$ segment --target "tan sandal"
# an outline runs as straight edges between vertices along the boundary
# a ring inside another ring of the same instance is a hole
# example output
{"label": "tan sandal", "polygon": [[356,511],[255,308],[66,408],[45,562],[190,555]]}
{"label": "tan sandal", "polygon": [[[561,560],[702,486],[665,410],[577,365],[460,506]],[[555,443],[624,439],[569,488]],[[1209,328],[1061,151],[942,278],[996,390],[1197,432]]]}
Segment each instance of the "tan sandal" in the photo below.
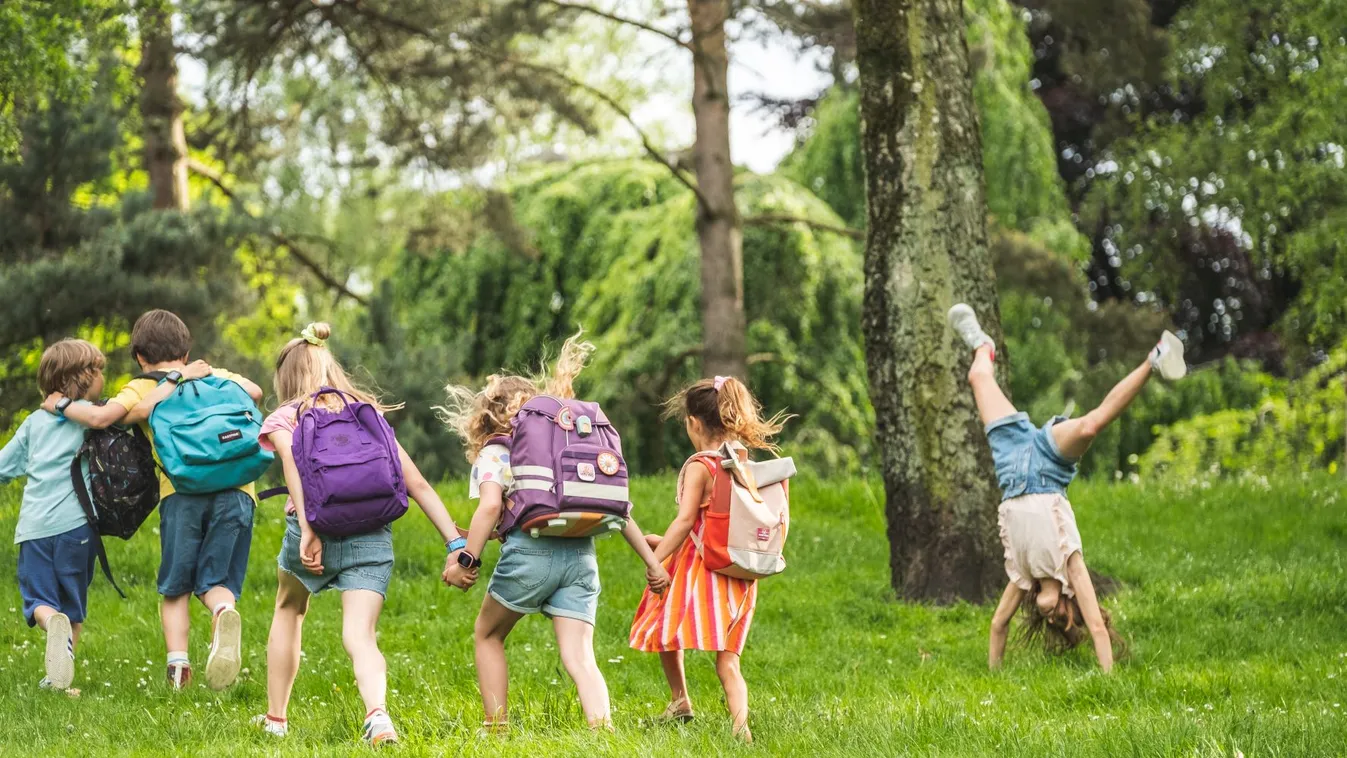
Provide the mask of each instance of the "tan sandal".
{"label": "tan sandal", "polygon": [[680,723],[684,724],[692,722],[696,718],[688,698],[681,698],[670,703],[658,720],[661,723]]}
{"label": "tan sandal", "polygon": [[484,720],[481,728],[476,735],[480,738],[502,738],[508,736],[509,728],[509,724],[508,719],[501,719],[497,720]]}

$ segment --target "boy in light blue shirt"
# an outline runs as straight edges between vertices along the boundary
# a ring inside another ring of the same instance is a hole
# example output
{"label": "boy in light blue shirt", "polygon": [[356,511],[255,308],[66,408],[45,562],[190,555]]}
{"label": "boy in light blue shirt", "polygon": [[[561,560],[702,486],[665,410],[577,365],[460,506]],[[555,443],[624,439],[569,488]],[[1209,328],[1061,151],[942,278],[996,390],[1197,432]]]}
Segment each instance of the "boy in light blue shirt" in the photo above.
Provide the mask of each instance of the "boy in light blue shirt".
{"label": "boy in light blue shirt", "polygon": [[49,346],[41,356],[37,381],[44,397],[58,391],[66,397],[52,412],[39,409],[27,417],[0,453],[0,485],[27,476],[14,539],[19,548],[17,577],[27,624],[41,627],[47,634],[45,664],[46,676],[38,685],[45,689],[69,689],[74,677],[74,649],[86,615],[87,591],[93,576],[96,557],[96,537],[74,492],[71,465],[85,439],[85,428],[64,418],[65,410],[74,404],[87,405],[103,393],[105,356],[93,345],[85,340],[66,339]]}

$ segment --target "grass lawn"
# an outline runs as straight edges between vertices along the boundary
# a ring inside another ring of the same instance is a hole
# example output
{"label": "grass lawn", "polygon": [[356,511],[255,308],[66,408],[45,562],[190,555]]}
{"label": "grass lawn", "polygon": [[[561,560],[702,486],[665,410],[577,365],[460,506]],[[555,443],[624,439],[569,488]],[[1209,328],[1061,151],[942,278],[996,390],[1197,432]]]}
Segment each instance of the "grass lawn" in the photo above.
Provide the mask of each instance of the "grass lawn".
{"label": "grass lawn", "polygon": [[[397,565],[380,630],[390,672],[390,707],[408,755],[700,755],[730,753],[774,755],[1333,755],[1347,751],[1347,585],[1343,584],[1347,526],[1340,482],[1326,477],[1279,483],[1200,486],[1076,484],[1072,494],[1091,566],[1126,585],[1108,604],[1133,652],[1112,677],[1101,676],[1086,648],[1060,659],[1012,647],[1002,673],[985,670],[988,606],[928,607],[895,603],[887,586],[887,554],[878,489],[868,482],[798,483],[787,574],[764,583],[744,667],[750,690],[756,746],[733,744],[710,657],[693,656],[688,670],[699,719],[687,727],[651,726],[668,694],[656,658],[627,649],[626,634],[644,579],[638,562],[618,539],[600,544],[604,594],[595,646],[615,703],[616,737],[586,733],[571,684],[560,668],[548,623],[524,620],[510,639],[512,737],[498,743],[474,737],[481,716],[472,665],[471,626],[486,580],[467,596],[438,583],[444,552],[417,510],[396,526]],[[42,635],[24,625],[12,570],[0,584],[0,676],[0,755],[341,755],[366,753],[356,740],[363,712],[340,640],[340,607],[335,593],[316,597],[305,627],[305,658],[292,700],[290,738],[278,742],[253,730],[249,719],[265,710],[265,646],[282,524],[277,501],[260,508],[248,584],[239,608],[245,621],[246,673],[234,689],[219,695],[199,684],[176,696],[166,689],[154,581],[159,551],[153,520],[130,543],[109,543],[115,568],[131,600],[121,601],[101,577],[95,580],[75,685],[84,691],[79,700],[35,689],[42,672]],[[662,530],[673,513],[671,478],[637,483],[638,520],[649,530]],[[191,655],[199,671],[205,657],[207,613],[196,605]],[[0,531],[12,531],[20,487],[0,490]],[[465,523],[471,507],[454,484],[450,510]],[[0,546],[0,565],[14,567],[16,548]]]}

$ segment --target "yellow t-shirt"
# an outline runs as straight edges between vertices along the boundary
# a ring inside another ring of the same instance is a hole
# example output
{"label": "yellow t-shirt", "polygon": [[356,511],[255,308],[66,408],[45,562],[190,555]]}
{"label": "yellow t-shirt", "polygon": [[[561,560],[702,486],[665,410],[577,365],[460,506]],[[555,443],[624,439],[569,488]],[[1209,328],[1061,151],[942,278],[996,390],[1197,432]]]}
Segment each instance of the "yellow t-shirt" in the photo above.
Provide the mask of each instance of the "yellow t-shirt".
{"label": "yellow t-shirt", "polygon": [[[127,383],[117,394],[107,401],[121,406],[128,412],[153,392],[159,382],[149,378],[136,378]],[[163,471],[161,463],[159,474],[161,501],[176,492],[173,485]],[[244,377],[222,369],[213,369],[212,375],[219,378],[237,382]],[[153,435],[147,421],[139,425],[149,441],[153,442]],[[239,489],[256,499],[255,488],[253,482]],[[157,451],[154,451],[155,461],[159,461]]]}

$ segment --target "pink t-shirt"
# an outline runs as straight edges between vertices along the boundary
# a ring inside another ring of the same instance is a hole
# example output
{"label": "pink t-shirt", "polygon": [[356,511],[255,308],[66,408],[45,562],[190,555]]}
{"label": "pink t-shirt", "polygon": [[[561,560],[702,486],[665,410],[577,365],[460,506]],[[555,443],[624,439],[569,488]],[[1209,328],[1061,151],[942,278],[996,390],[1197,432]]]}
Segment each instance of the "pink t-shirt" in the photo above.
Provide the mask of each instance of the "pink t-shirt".
{"label": "pink t-shirt", "polygon": [[[293,433],[297,426],[297,406],[291,404],[282,406],[266,417],[259,433],[259,443],[264,449],[275,452],[275,447],[269,436],[272,432],[283,431]],[[287,496],[285,510],[288,515],[296,513],[296,508],[292,499]]]}

